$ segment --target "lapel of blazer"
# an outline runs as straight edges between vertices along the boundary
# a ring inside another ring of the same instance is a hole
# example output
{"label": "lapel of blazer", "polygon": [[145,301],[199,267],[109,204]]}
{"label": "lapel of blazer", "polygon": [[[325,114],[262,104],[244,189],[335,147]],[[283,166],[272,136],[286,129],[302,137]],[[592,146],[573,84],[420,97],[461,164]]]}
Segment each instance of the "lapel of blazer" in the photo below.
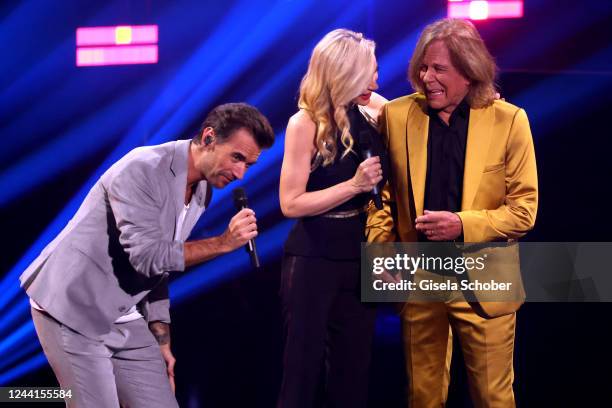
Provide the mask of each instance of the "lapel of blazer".
{"label": "lapel of blazer", "polygon": [[492,130],[495,119],[495,112],[493,106],[480,109],[470,109],[470,115],[468,129],[463,182],[462,202],[461,207],[464,211],[472,208],[475,197],[483,172],[486,162],[492,135]]}
{"label": "lapel of blazer", "polygon": [[172,184],[172,191],[174,195],[175,210],[175,214],[174,224],[175,228],[180,214],[184,207],[185,195],[187,184],[187,158],[189,146],[189,140],[178,140],[174,145],[172,160],[170,166],[170,174],[168,175]]}
{"label": "lapel of blazer", "polygon": [[183,225],[183,237],[177,237],[180,239],[187,239],[196,223],[212,199],[212,188],[210,184],[203,180],[197,184],[197,188],[195,189],[193,197]]}
{"label": "lapel of blazer", "polygon": [[429,128],[429,118],[426,113],[425,98],[421,100],[417,99],[415,104],[412,104],[407,115],[406,128],[407,154],[414,197],[416,216],[422,215],[423,213],[425,186],[427,167],[427,148]]}

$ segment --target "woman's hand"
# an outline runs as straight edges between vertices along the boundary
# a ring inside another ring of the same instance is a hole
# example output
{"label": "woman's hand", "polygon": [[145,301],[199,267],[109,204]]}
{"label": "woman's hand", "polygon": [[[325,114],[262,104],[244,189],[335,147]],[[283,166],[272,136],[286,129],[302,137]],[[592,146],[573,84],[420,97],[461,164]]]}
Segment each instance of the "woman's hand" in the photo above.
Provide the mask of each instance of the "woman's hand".
{"label": "woman's hand", "polygon": [[373,156],[363,161],[359,166],[355,174],[351,180],[351,184],[359,193],[371,191],[382,179],[382,168],[380,162],[380,158],[377,156]]}

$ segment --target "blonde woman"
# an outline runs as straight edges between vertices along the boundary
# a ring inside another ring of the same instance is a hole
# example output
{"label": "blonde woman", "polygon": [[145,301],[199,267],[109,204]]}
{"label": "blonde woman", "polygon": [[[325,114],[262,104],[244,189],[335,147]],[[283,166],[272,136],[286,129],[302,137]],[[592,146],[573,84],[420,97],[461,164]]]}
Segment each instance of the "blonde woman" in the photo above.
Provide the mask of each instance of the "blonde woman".
{"label": "blonde woman", "polygon": [[[289,119],[285,140],[285,149],[280,182],[280,204],[285,216],[298,219],[285,244],[281,282],[281,294],[285,331],[284,370],[278,406],[290,408],[319,406],[359,407],[366,405],[371,341],[374,327],[375,311],[371,305],[361,303],[359,294],[360,244],[365,238],[366,207],[372,198],[371,191],[376,186],[382,186],[387,163],[382,142],[376,130],[376,118],[386,100],[373,92],[377,87],[377,66],[374,42],[351,30],[339,29],[327,34],[314,48],[307,71],[300,86],[299,111]],[[375,156],[364,160],[362,150],[367,142]]]}

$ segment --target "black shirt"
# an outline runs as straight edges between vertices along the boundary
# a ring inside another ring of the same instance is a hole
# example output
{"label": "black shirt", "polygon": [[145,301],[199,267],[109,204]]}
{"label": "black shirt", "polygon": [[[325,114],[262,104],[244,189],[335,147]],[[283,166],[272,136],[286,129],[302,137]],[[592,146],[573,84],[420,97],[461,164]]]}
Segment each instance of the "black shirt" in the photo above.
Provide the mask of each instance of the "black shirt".
{"label": "black shirt", "polygon": [[464,169],[470,107],[464,99],[450,116],[448,126],[438,116],[438,110],[429,109],[429,127],[427,169],[424,203],[424,209],[434,211],[444,211],[457,212],[461,210]]}

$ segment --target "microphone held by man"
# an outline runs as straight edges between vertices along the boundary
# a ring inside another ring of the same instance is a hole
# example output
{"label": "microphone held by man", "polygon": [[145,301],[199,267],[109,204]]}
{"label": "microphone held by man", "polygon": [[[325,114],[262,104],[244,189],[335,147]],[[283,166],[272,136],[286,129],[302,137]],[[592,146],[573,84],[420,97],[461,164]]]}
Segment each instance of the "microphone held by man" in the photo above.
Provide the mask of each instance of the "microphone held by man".
{"label": "microphone held by man", "polygon": [[240,187],[233,190],[233,197],[235,208],[240,212],[235,216],[238,216],[243,213],[248,214],[245,218],[247,225],[247,230],[252,237],[248,239],[245,248],[249,255],[251,260],[251,264],[256,268],[260,268],[260,264],[257,252],[254,238],[257,236],[257,228],[255,214],[252,210],[248,208],[248,202],[245,190]]}

